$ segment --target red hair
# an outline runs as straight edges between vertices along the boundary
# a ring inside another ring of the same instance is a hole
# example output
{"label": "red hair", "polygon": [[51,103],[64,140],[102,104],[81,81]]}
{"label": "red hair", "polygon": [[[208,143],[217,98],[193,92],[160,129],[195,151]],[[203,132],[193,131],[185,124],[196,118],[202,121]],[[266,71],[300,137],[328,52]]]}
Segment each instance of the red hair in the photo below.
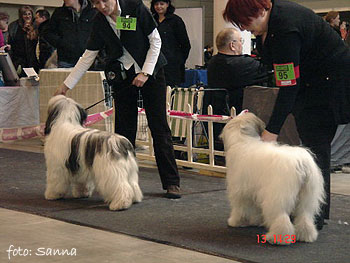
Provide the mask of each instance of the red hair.
{"label": "red hair", "polygon": [[248,26],[251,22],[252,18],[257,18],[261,13],[263,9],[267,10],[271,8],[272,6],[271,0],[228,0],[226,7],[223,14],[223,18],[227,21],[235,24],[239,27],[242,25]]}

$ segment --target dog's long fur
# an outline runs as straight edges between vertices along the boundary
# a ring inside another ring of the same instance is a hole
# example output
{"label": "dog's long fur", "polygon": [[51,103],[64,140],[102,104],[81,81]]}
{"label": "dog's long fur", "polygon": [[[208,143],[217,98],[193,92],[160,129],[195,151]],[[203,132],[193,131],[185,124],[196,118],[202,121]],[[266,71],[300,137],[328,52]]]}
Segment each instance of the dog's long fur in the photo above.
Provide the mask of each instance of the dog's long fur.
{"label": "dog's long fur", "polygon": [[135,153],[132,145],[125,137],[107,132],[94,129],[89,129],[82,126],[87,117],[85,110],[77,103],[73,100],[62,95],[52,97],[48,104],[48,118],[46,122],[45,133],[46,136],[44,150],[47,168],[47,182],[45,194],[45,199],[52,200],[63,198],[68,195],[71,189],[74,198],[87,197],[91,196],[95,187],[109,205],[110,210],[119,210],[129,208],[133,202],[140,202],[143,198],[141,190],[138,183],[138,167],[135,157]]}
{"label": "dog's long fur", "polygon": [[[264,226],[269,230],[265,238],[270,242],[285,245],[291,242],[284,238],[295,234],[297,241],[312,242],[317,239],[318,233],[314,224],[314,218],[320,211],[320,206],[324,201],[323,177],[320,170],[315,161],[311,152],[302,147],[283,145],[273,142],[265,142],[261,140],[260,136],[265,127],[265,123],[252,113],[242,113],[231,120],[224,128],[221,136],[223,140],[226,153],[227,177],[228,198],[232,209],[228,222],[231,227],[254,226]],[[294,219],[292,224],[290,219],[291,215]],[[281,235],[282,242],[277,241]]]}

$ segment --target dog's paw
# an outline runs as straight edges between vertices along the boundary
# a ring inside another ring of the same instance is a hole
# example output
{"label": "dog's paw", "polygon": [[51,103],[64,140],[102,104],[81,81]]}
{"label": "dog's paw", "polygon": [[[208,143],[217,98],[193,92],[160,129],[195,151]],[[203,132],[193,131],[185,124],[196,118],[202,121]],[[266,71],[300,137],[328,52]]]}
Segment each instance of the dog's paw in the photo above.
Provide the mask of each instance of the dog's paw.
{"label": "dog's paw", "polygon": [[133,203],[138,203],[142,201],[143,197],[142,191],[141,190],[138,186],[134,186],[134,190]]}
{"label": "dog's paw", "polygon": [[64,198],[64,194],[60,194],[54,193],[56,194],[50,193],[45,193],[45,199],[48,200],[55,200],[62,199]]}
{"label": "dog's paw", "polygon": [[310,243],[316,241],[317,237],[318,237],[318,233],[315,227],[309,227],[304,229],[298,228],[296,230],[296,237],[298,241],[304,242],[308,242]]}
{"label": "dog's paw", "polygon": [[246,223],[248,222],[243,222],[240,220],[235,219],[237,218],[231,217],[227,220],[228,225],[231,227],[245,227],[250,226]]}
{"label": "dog's paw", "polygon": [[109,206],[109,209],[113,211],[122,210],[128,209],[132,204],[132,200],[130,199],[126,199],[128,200],[124,200],[112,201]]}
{"label": "dog's paw", "polygon": [[250,218],[249,221],[248,219],[249,223],[248,222],[249,226],[256,226],[258,227],[263,226],[263,219],[262,221],[261,217],[256,217],[254,218]]}
{"label": "dog's paw", "polygon": [[94,186],[90,184],[76,184],[72,185],[72,190],[71,188],[73,198],[88,198],[92,196],[94,190]]}
{"label": "dog's paw", "polygon": [[78,199],[87,198],[91,197],[91,194],[86,194],[82,193],[84,194],[75,194],[71,195],[74,197],[72,198]]}
{"label": "dog's paw", "polygon": [[75,199],[82,198],[87,198],[91,197],[92,193],[90,190],[90,192],[88,191],[87,190],[83,192],[75,191],[72,190],[72,194],[73,198],[77,198]]}
{"label": "dog's paw", "polygon": [[133,203],[138,203],[142,201],[143,197],[142,195],[140,196],[134,196],[133,201]]}

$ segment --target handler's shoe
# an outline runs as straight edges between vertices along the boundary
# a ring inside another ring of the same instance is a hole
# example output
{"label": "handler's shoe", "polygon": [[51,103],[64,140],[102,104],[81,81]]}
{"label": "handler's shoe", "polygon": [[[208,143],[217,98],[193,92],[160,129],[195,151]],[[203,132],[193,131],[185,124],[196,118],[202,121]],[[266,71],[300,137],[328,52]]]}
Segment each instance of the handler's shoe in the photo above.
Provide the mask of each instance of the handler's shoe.
{"label": "handler's shoe", "polygon": [[180,189],[180,187],[175,185],[169,185],[167,189],[167,193],[165,195],[166,198],[173,199],[177,199],[181,198]]}

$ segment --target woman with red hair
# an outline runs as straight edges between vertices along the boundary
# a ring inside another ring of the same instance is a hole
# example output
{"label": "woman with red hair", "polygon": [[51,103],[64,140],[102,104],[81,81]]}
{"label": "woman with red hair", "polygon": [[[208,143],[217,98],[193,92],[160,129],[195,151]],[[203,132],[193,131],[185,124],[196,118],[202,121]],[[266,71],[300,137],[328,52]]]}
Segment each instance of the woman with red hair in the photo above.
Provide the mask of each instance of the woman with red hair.
{"label": "woman with red hair", "polygon": [[280,88],[272,115],[261,138],[266,141],[275,141],[286,118],[289,113],[294,114],[299,135],[303,145],[311,149],[315,154],[323,175],[325,183],[325,190],[327,194],[326,204],[322,208],[322,213],[316,220],[318,229],[322,229],[325,219],[329,219],[330,197],[330,164],[331,142],[335,134],[338,124],[350,123],[350,51],[335,31],[320,17],[311,10],[292,2],[281,0],[229,0],[223,15],[226,20],[236,25],[241,29],[250,31],[257,37],[258,49],[262,57],[262,62],[274,70],[276,85]]}

